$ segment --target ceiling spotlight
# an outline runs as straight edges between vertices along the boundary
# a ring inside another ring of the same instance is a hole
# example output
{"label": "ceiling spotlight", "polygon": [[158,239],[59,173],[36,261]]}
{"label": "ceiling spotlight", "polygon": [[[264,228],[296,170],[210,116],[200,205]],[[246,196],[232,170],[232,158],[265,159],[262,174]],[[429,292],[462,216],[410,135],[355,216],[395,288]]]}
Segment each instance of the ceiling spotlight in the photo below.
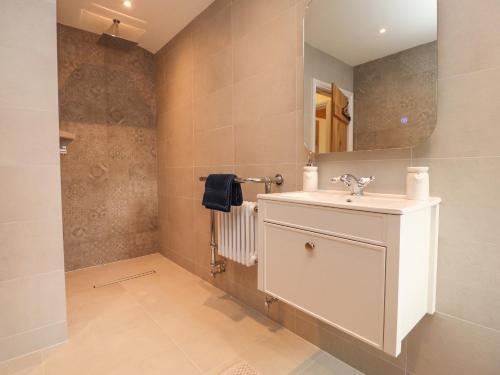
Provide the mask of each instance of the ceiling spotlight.
{"label": "ceiling spotlight", "polygon": [[132,2],[129,0],[125,0],[124,2],[123,0],[123,5],[128,8],[130,8],[132,6]]}
{"label": "ceiling spotlight", "polygon": [[380,30],[379,28],[379,33],[382,34],[386,33],[387,29],[386,31],[386,28],[381,28]]}

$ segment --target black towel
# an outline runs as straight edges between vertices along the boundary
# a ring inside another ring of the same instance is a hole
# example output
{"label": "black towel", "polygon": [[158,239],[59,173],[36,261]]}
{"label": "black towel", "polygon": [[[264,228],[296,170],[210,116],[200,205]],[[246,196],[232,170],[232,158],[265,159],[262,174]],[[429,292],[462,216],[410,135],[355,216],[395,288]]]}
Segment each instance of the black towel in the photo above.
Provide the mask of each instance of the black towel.
{"label": "black towel", "polygon": [[230,212],[231,206],[241,206],[243,201],[242,192],[240,183],[235,182],[236,175],[231,174],[209,174],[205,183],[205,190],[202,203],[206,208],[226,212]]}

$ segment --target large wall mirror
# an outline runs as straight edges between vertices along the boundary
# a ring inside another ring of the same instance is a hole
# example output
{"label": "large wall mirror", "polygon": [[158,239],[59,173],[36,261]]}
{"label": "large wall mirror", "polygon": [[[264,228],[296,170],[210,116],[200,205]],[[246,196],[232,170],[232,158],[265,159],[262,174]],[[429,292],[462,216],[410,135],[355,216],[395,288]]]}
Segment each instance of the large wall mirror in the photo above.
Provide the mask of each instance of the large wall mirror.
{"label": "large wall mirror", "polygon": [[435,0],[311,0],[306,11],[304,30],[304,104],[306,148],[316,153],[324,153],[410,147],[419,144],[430,136],[436,124],[437,98],[437,5]]}

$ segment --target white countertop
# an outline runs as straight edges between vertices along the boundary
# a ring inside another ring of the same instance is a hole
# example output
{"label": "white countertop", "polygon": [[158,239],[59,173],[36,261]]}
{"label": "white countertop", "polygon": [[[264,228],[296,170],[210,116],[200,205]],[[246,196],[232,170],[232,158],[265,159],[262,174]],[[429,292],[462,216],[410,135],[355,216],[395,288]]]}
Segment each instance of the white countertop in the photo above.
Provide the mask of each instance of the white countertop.
{"label": "white countertop", "polygon": [[435,197],[431,197],[427,200],[422,201],[414,200],[409,200],[403,195],[389,194],[367,193],[362,196],[352,196],[348,191],[323,190],[319,190],[315,192],[305,192],[301,191],[280,193],[264,194],[259,194],[257,198],[263,200],[268,200],[329,207],[362,211],[375,212],[400,215],[421,209],[437,205],[441,202],[441,198]]}

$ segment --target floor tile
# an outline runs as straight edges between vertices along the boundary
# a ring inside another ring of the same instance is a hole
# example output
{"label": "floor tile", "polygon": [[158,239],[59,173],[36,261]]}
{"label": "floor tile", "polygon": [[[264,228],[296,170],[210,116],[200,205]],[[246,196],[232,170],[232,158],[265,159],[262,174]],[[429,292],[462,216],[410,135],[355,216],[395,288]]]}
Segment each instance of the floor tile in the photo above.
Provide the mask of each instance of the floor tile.
{"label": "floor tile", "polygon": [[[117,375],[140,374],[148,375],[173,374],[238,374],[250,371],[260,375],[307,374],[356,375],[360,373],[217,288],[158,254],[136,258],[66,273],[69,342],[7,363],[0,363],[0,375]],[[120,281],[118,280],[154,269],[154,274]]]}

